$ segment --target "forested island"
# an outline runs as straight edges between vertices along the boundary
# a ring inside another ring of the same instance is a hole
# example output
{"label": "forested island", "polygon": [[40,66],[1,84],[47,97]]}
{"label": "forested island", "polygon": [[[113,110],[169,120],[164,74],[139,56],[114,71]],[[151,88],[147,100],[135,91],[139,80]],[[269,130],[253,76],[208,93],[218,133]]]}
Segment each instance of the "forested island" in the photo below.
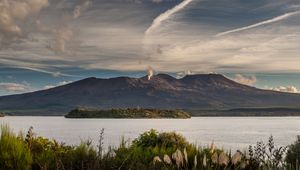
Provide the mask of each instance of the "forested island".
{"label": "forested island", "polygon": [[172,110],[152,109],[133,108],[121,109],[100,110],[94,110],[82,108],[76,108],[64,116],[67,118],[170,118],[183,119],[187,119],[191,117],[187,112],[180,110]]}
{"label": "forested island", "polygon": [[274,108],[240,108],[225,110],[191,110],[187,111],[193,116],[198,117],[261,117],[259,116],[268,117],[289,116],[300,116],[300,108],[279,108],[281,107],[276,108],[272,107]]}

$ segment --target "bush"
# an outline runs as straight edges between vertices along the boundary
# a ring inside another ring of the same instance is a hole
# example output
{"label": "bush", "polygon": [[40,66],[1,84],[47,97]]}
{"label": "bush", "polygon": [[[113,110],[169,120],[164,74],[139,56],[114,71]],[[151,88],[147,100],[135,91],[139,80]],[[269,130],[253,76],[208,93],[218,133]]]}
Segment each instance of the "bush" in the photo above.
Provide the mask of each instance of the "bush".
{"label": "bush", "polygon": [[32,157],[29,150],[28,146],[22,141],[22,137],[17,137],[9,130],[8,126],[1,126],[0,133],[1,131],[0,142],[0,169],[7,170],[25,170],[30,169],[32,161]]}
{"label": "bush", "polygon": [[291,169],[299,169],[300,167],[299,162],[300,164],[300,136],[298,136],[296,141],[295,141],[293,145],[292,143],[289,147],[288,145],[288,149],[286,157],[286,161],[288,165],[290,168]]}
{"label": "bush", "polygon": [[180,148],[184,148],[189,144],[185,138],[181,135],[174,132],[167,133],[163,132],[164,133],[159,133],[155,130],[151,129],[151,130],[142,134],[141,134],[139,138],[133,141],[133,144],[142,147],[153,147],[157,146],[159,147],[163,147],[170,148],[168,147]]}

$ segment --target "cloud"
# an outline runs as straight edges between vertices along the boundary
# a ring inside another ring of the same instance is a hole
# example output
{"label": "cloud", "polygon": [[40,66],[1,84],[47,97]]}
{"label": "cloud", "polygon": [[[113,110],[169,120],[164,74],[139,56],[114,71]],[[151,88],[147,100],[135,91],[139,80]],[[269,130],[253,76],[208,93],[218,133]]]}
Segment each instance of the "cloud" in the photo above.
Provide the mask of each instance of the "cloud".
{"label": "cloud", "polygon": [[65,85],[73,82],[71,81],[63,81],[61,82],[57,83],[59,84],[53,85],[47,85],[43,87],[44,90],[49,89],[56,87]]}
{"label": "cloud", "polygon": [[233,79],[235,81],[241,84],[252,86],[257,82],[257,80],[255,76],[254,75],[248,76],[247,76],[240,74],[236,74]]}
{"label": "cloud", "polygon": [[194,0],[183,0],[183,1],[174,7],[161,14],[153,20],[153,22],[150,27],[146,30],[145,35],[148,36],[146,35],[150,34],[164,22],[164,21],[169,19],[173,15],[179,11],[183,9]]}
{"label": "cloud", "polygon": [[[129,0],[95,1],[91,4],[86,1],[58,0],[52,0],[49,6],[41,8],[39,12],[29,15],[25,14],[20,15],[15,23],[21,30],[21,39],[17,36],[7,36],[16,43],[11,43],[0,50],[0,63],[6,66],[17,67],[26,67],[49,72],[55,76],[60,76],[65,68],[96,69],[125,70],[143,70],[149,65],[153,66],[157,71],[178,72],[185,70],[192,70],[196,72],[232,72],[236,73],[245,72],[298,72],[300,60],[298,55],[300,51],[300,21],[298,15],[285,15],[299,10],[300,2],[282,1],[275,0],[265,1],[222,1],[190,1],[186,0],[164,1],[158,4],[152,0],[139,1]],[[243,28],[249,25],[251,29],[236,32],[228,36],[221,36],[217,37],[214,35],[238,28]],[[14,0],[6,2],[16,1],[20,2],[26,0]],[[23,20],[20,16],[28,15]],[[270,17],[272,22],[266,22]]]}
{"label": "cloud", "polygon": [[48,4],[48,0],[0,0],[0,44],[8,43],[17,39],[24,36],[24,34],[25,34],[23,29],[24,25],[22,23],[26,22],[27,18],[38,13],[44,8],[49,5]]}
{"label": "cloud", "polygon": [[186,70],[184,71],[183,71],[176,73],[176,78],[179,78],[177,79],[185,77],[187,75],[193,75],[197,73],[195,73],[190,70]]}
{"label": "cloud", "polygon": [[0,82],[0,91],[9,92],[15,92],[13,93],[20,92],[27,92],[32,90],[32,87],[27,83],[26,82],[22,83],[6,83]]}
{"label": "cloud", "polygon": [[293,11],[295,12],[290,12],[276,17],[268,20],[264,21],[251,25],[244,27],[239,28],[232,30],[220,33],[219,33],[215,36],[219,37],[217,36],[223,36],[229,34],[238,32],[254,28],[269,24],[283,20],[295,15],[300,14],[300,11]]}
{"label": "cloud", "polygon": [[280,87],[271,88],[267,88],[270,90],[282,92],[293,93],[300,93],[299,89],[297,87],[293,86],[278,86]]}
{"label": "cloud", "polygon": [[[79,35],[80,31],[71,24],[76,21],[82,14],[85,11],[89,8],[91,4],[91,0],[81,0],[78,5],[77,3],[71,13],[69,13],[65,14],[60,22],[59,21],[57,26],[52,29],[52,33],[54,38],[52,42],[50,44],[50,49],[60,55],[75,55],[75,51],[80,47],[81,43],[81,42],[78,35]],[[41,28],[41,26],[38,27]]]}

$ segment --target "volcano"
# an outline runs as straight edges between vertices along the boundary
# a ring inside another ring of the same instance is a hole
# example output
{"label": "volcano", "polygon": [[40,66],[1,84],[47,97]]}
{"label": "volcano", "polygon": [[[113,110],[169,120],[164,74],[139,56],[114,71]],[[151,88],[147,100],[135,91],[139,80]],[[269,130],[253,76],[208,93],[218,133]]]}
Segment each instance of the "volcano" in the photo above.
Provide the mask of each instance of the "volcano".
{"label": "volcano", "polygon": [[121,77],[107,79],[93,78],[95,77],[85,79],[65,85],[45,90],[23,94],[0,97],[0,111],[14,115],[64,115],[69,111],[77,107],[83,107],[99,109],[122,108],[134,108],[138,107],[145,108],[172,109],[195,110],[221,110],[243,108],[296,108],[300,107],[300,94],[285,93],[259,89],[237,83],[219,74],[208,74],[188,75],[182,78],[178,79],[166,74],[159,74],[154,76],[149,80],[147,76],[139,78]]}

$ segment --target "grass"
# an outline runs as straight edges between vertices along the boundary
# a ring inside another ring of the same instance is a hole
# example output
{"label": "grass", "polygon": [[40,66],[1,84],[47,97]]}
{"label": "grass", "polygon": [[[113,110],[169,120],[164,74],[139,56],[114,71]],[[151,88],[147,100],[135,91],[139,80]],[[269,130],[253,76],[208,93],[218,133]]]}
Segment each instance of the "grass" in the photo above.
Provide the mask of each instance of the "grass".
{"label": "grass", "polygon": [[154,130],[147,131],[131,142],[122,139],[119,146],[114,148],[110,147],[104,151],[103,145],[104,133],[104,128],[100,132],[97,147],[90,141],[83,141],[80,145],[72,146],[35,135],[32,128],[29,129],[26,135],[21,134],[17,135],[12,132],[8,126],[1,126],[0,147],[0,170],[92,170],[123,170],[154,170],[158,169],[167,170],[221,170],[219,169],[238,170],[243,169],[248,170],[263,169],[282,170],[286,169],[295,170],[299,170],[300,152],[300,137],[291,145],[284,147],[276,147],[272,135],[266,143],[260,142],[253,146],[249,146],[248,150],[232,152],[225,151],[216,147],[214,144],[206,147],[202,147],[189,143],[182,135],[172,132],[169,133],[165,132],[160,133]]}

